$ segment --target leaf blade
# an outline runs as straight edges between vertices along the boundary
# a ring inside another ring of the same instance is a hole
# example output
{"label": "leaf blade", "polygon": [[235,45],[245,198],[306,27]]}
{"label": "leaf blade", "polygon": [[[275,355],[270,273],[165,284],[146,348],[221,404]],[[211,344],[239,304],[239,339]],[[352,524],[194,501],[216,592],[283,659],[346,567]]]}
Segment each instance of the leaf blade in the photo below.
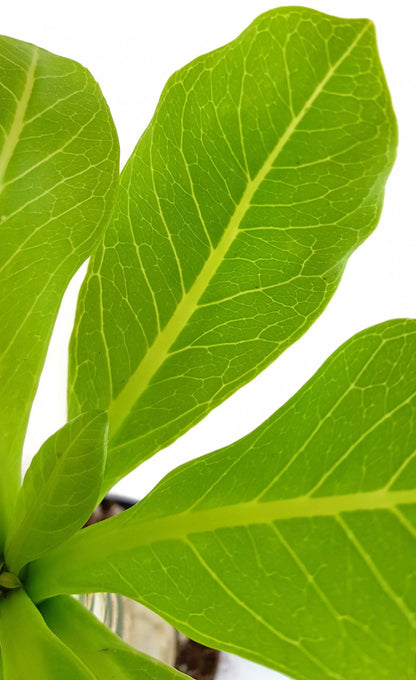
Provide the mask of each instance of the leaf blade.
{"label": "leaf blade", "polygon": [[[105,679],[114,677],[121,680],[179,680],[188,677],[181,673],[142,653],[127,644],[111,631],[74,599],[66,596],[54,597],[42,603],[40,610],[50,628],[67,646],[71,648],[96,677]],[[82,635],[78,634],[81,629]]]}
{"label": "leaf blade", "polygon": [[[416,583],[411,570],[416,551],[416,437],[413,425],[416,415],[416,321],[397,319],[359,333],[333,354],[315,375],[283,408],[247,437],[226,448],[185,465],[168,475],[145,500],[123,515],[75,537],[48,563],[47,559],[33,565],[29,579],[34,597],[43,597],[61,589],[116,590],[149,606],[184,632],[205,643],[245,656],[297,678],[319,679],[412,677],[416,647]],[[65,554],[78,554],[91,550],[68,570]],[[102,562],[107,563],[107,574],[103,575]],[[117,554],[107,546],[117,544]]]}
{"label": "leaf blade", "polygon": [[6,543],[6,561],[10,569],[17,574],[29,562],[64,541],[84,525],[97,505],[101,488],[106,456],[107,415],[102,412],[81,415],[67,424],[45,442],[34,458],[26,474],[17,499],[14,522]]}
{"label": "leaf blade", "polygon": [[[72,346],[70,402],[73,414],[87,406],[110,409],[110,444],[106,488],[138,463],[172,441],[262,369],[307,329],[334,293],[349,253],[374,229],[381,207],[383,186],[395,153],[395,122],[369,21],[343,21],[302,8],[281,8],[262,16],[233,43],[194,61],[170,79],[153,120],[123,172],[116,219],[107,232],[106,243],[90,270],[90,279],[83,289]],[[287,76],[282,66],[287,55],[280,43],[288,40],[292,70]],[[98,298],[104,302],[100,319],[91,312]],[[337,37],[331,42],[320,35],[323,25]],[[264,124],[259,129],[252,121],[256,118]],[[301,28],[307,35],[302,45]]]}
{"label": "leaf blade", "polygon": [[[2,645],[1,653],[4,680],[23,680],[29,677],[39,680],[55,680],[60,677],[64,680],[94,680],[95,676],[91,674],[81,661],[48,629],[39,612],[22,589],[14,592],[2,601],[0,609],[0,626]],[[21,652],[24,645],[24,653]]]}
{"label": "leaf blade", "polygon": [[0,96],[1,100],[0,133],[0,322],[2,329],[0,344],[0,447],[3,473],[0,488],[1,517],[11,514],[20,477],[20,457],[27,421],[55,319],[62,296],[72,276],[95,247],[109,219],[114,201],[118,168],[118,142],[111,116],[97,84],[86,69],[75,62],[52,54],[27,43],[1,36]]}

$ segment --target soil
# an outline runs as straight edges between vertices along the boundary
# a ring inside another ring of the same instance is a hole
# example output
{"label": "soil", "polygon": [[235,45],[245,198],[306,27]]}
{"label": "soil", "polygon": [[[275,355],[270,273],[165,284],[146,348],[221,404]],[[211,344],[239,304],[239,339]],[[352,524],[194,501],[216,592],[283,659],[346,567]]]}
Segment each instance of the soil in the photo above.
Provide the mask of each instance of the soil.
{"label": "soil", "polygon": [[[218,650],[212,649],[190,639],[178,633],[177,651],[176,655],[175,668],[195,680],[214,680],[218,666],[219,654]],[[86,524],[86,526],[103,520],[113,516],[134,505],[135,501],[114,496],[107,496],[95,510],[93,514]]]}
{"label": "soil", "polygon": [[178,645],[175,668],[181,671],[195,680],[213,680],[217,671],[219,656],[218,650],[212,649],[192,640],[185,638],[184,640],[180,640]]}

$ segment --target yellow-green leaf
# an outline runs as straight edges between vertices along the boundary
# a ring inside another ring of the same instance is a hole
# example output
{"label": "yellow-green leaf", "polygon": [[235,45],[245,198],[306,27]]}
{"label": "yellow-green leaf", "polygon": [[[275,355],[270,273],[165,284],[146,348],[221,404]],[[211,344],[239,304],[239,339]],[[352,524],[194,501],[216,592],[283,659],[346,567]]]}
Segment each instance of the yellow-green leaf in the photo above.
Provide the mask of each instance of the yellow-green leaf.
{"label": "yellow-green leaf", "polygon": [[380,214],[385,182],[396,153],[396,124],[375,41],[373,24],[367,20],[338,19],[306,8],[283,8],[265,13],[232,43],[197,59],[173,75],[166,86],[153,119],[124,169],[115,217],[107,231],[104,245],[95,257],[82,293],[72,342],[70,408],[73,415],[90,408],[109,410],[110,443],[105,488],[159,449],[167,445],[270,363],[311,325],[334,293],[349,255],[373,231]]}
{"label": "yellow-green leaf", "polygon": [[13,521],[6,542],[5,558],[9,569],[18,573],[24,565],[67,539],[85,524],[98,503],[106,458],[107,442],[107,418],[104,412],[85,413],[68,423],[45,442],[34,458],[25,476],[18,495]]}
{"label": "yellow-green leaf", "polygon": [[27,421],[55,319],[63,293],[72,276],[96,245],[112,213],[118,173],[118,141],[109,110],[97,84],[86,69],[72,61],[52,54],[30,44],[0,36],[0,386],[0,541],[7,519],[13,513],[13,504],[20,479],[20,457]]}
{"label": "yellow-green leaf", "polygon": [[0,622],[1,656],[4,680],[97,680],[82,662],[50,631],[39,612],[24,591],[20,589],[15,591],[0,601]]}
{"label": "yellow-green leaf", "polygon": [[142,653],[127,644],[100,622],[77,601],[67,596],[60,596],[46,600],[39,608],[48,625],[58,637],[76,653],[98,680],[154,680],[184,680],[188,677]]}
{"label": "yellow-green leaf", "polygon": [[315,375],[286,405],[248,436],[225,449],[182,466],[166,477],[145,500],[117,517],[80,532],[59,549],[29,567],[29,590],[37,600],[60,592],[110,591],[122,593],[149,606],[184,632],[202,642],[245,656],[301,680],[412,680],[415,672],[416,644],[416,337],[416,321],[397,319],[359,333],[333,354]]}

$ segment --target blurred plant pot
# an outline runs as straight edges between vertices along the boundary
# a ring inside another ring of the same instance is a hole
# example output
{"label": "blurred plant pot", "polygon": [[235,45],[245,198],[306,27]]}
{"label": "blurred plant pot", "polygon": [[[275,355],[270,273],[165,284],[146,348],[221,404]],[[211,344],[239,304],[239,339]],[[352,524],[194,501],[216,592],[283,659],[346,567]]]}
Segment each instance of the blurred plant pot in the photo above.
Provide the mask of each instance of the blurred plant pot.
{"label": "blurred plant pot", "polygon": [[[173,666],[196,680],[214,680],[218,664],[219,652],[188,639],[177,631],[162,618],[139,603],[119,595],[106,593],[79,595],[80,601],[114,632],[126,642],[137,649],[154,657],[168,665]],[[136,501],[109,494],[96,509],[87,524],[88,525],[101,521],[131,507]]]}

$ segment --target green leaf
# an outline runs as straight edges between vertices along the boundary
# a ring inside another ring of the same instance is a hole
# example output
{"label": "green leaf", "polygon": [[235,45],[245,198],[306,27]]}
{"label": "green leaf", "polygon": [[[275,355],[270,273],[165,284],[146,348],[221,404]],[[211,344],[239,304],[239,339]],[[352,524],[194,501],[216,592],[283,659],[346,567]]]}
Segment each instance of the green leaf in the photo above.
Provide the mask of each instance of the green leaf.
{"label": "green leaf", "polygon": [[367,20],[337,19],[306,8],[279,8],[262,15],[233,43],[199,58],[172,76],[164,91],[154,117],[123,172],[115,219],[106,232],[105,244],[96,255],[82,293],[72,345],[70,400],[71,414],[93,408],[109,409],[110,437],[106,488],[162,447],[166,446],[271,362],[312,324],[334,293],[349,255],[373,230],[379,218],[385,181],[396,154],[396,123],[376,47],[373,25]]}
{"label": "green leaf", "polygon": [[396,319],[363,331],[344,344],[287,404],[250,435],[223,450],[188,463],[167,476],[145,500],[119,516],[79,533],[52,554],[29,566],[28,588],[36,600],[61,592],[109,591],[122,593],[147,605],[187,634],[204,643],[234,652],[303,680],[385,680],[414,678],[416,641],[416,321]]}
{"label": "green leaf", "polygon": [[107,416],[102,411],[84,414],[70,422],[46,441],[34,458],[26,474],[18,496],[13,525],[6,544],[6,563],[11,570],[18,573],[25,564],[44,553],[68,538],[85,524],[98,503],[103,476],[106,454]]}
{"label": "green leaf", "polygon": [[13,505],[20,481],[20,454],[28,418],[55,319],[63,293],[72,276],[96,245],[112,213],[118,170],[118,141],[109,110],[98,86],[87,70],[77,63],[52,54],[26,43],[0,36],[0,382],[0,521],[12,514]]}
{"label": "green leaf", "polygon": [[60,596],[48,600],[41,604],[40,610],[50,628],[64,643],[69,646],[93,673],[98,680],[109,680],[113,678],[119,680],[184,680],[188,677],[129,646],[114,634],[93,615],[89,612],[76,600],[67,596]]}
{"label": "green leaf", "polygon": [[0,633],[4,680],[70,680],[96,680],[95,676],[83,664],[49,629],[43,620],[41,615],[24,591],[19,589],[0,601]]}

